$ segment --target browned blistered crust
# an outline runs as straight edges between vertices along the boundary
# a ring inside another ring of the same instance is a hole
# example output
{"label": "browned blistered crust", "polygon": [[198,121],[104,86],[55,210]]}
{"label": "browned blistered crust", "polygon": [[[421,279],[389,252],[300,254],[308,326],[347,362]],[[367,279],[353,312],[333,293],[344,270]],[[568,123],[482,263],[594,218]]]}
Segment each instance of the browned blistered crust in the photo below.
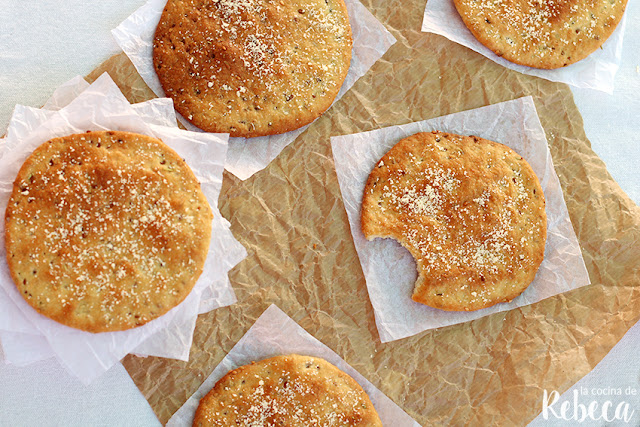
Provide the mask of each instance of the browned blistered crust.
{"label": "browned blistered crust", "polygon": [[162,315],[184,300],[201,274],[210,243],[212,211],[193,172],[177,154],[158,139],[128,132],[102,131],[55,138],[39,146],[22,166],[15,181],[5,215],[7,259],[13,280],[24,299],[40,313],[65,325],[91,332],[119,331],[142,325]]}
{"label": "browned blistered crust", "polygon": [[479,41],[498,55],[514,63],[541,69],[553,69],[567,66],[583,59],[600,47],[612,33],[622,18],[628,0],[454,0],[455,5],[465,24]]}
{"label": "browned blistered crust", "polygon": [[278,356],[243,366],[231,371],[218,381],[211,391],[201,399],[193,423],[193,427],[218,426],[286,426],[297,427],[320,426],[383,426],[368,396],[354,379],[323,359],[292,354],[284,356]]}
{"label": "browned blistered crust", "polygon": [[544,255],[546,236],[545,200],[538,179],[528,163],[519,155],[504,145],[473,136],[462,136],[434,131],[430,133],[419,133],[401,140],[381,159],[370,174],[365,188],[361,216],[362,230],[367,239],[391,237],[399,241],[415,257],[419,274],[412,297],[415,301],[444,310],[459,311],[476,310],[511,300],[524,291],[534,278]]}
{"label": "browned blistered crust", "polygon": [[168,0],[155,34],[153,54],[154,66],[166,95],[174,100],[175,107],[187,120],[205,131],[227,133],[232,136],[251,137],[279,134],[299,128],[313,121],[329,107],[335,98],[347,74],[351,60],[352,38],[346,6],[341,0]]}

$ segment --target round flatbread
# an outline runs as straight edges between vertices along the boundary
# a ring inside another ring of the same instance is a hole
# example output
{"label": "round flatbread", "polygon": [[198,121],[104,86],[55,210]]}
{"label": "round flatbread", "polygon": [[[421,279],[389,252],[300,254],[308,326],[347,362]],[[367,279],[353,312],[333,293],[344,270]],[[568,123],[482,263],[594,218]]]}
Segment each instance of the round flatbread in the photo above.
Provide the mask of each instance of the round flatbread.
{"label": "round flatbread", "polygon": [[454,0],[455,6],[467,27],[480,42],[498,55],[514,63],[541,69],[553,69],[567,66],[583,59],[600,47],[612,33],[623,16],[627,0]]}
{"label": "round flatbread", "polygon": [[105,131],[73,135],[53,139],[39,146],[22,166],[14,183],[5,218],[7,259],[12,278],[24,299],[40,313],[64,325],[91,332],[119,331],[142,325],[162,315],[184,300],[201,274],[208,250],[211,236],[212,211],[194,174],[178,155],[158,139],[133,133]]}
{"label": "round flatbread", "polygon": [[294,2],[290,0],[168,0],[155,34],[153,57],[154,66],[166,95],[173,99],[177,111],[196,126],[206,131],[228,133],[232,136],[253,137],[284,133],[301,127],[313,121],[329,107],[337,95],[350,67],[352,40],[347,10],[343,0],[303,0]]}
{"label": "round flatbread", "polygon": [[365,188],[361,216],[362,230],[367,239],[392,237],[410,251],[417,264],[418,276],[412,297],[414,301],[444,310],[457,311],[476,310],[511,300],[524,291],[533,279],[543,258],[546,238],[545,200],[538,179],[528,163],[519,155],[504,145],[473,136],[468,137],[439,132],[415,134],[398,142],[375,166],[369,177]]}
{"label": "round flatbread", "polygon": [[368,396],[356,381],[333,365],[322,359],[294,354],[285,356],[278,356],[240,367],[230,372],[220,379],[209,393],[201,399],[193,423],[193,427],[218,426],[284,426],[297,427],[320,426],[383,426]]}

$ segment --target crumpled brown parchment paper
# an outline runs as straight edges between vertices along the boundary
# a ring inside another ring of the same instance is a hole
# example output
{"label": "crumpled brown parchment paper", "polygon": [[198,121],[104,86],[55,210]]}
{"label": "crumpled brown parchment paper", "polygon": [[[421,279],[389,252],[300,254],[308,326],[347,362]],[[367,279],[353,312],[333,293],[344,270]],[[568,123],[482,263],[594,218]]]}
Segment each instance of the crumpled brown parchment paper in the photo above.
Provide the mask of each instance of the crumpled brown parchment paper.
{"label": "crumpled brown parchment paper", "polygon": [[[129,356],[122,362],[163,423],[183,404],[266,308],[273,303],[337,353],[423,425],[525,425],[541,411],[542,389],[563,391],[589,372],[640,317],[640,258],[636,252],[640,239],[640,209],[621,191],[591,147],[568,86],[516,73],[440,36],[420,32],[425,1],[390,2],[381,0],[364,0],[364,4],[399,40],[354,87],[264,170],[243,182],[226,173],[219,208],[250,255],[229,274],[239,302],[199,317],[189,362]],[[547,136],[555,165],[593,284],[527,307],[420,334],[388,344],[380,344],[364,280],[351,237],[333,163],[329,136],[360,132],[391,125],[417,121],[516,98],[531,94]],[[132,102],[153,96],[123,53],[104,62],[90,77],[107,70]]]}

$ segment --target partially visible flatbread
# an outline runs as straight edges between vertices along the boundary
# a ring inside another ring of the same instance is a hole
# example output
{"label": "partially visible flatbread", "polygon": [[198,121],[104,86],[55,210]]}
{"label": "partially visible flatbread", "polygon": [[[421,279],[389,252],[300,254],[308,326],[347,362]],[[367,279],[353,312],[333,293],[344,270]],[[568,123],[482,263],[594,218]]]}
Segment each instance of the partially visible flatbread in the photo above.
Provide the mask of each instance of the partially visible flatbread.
{"label": "partially visible flatbread", "polygon": [[400,141],[382,157],[369,176],[364,193],[361,215],[362,232],[369,241],[377,237],[397,239],[409,251],[417,262],[418,276],[412,297],[414,301],[444,310],[459,311],[476,310],[511,300],[524,291],[534,278],[544,255],[546,236],[545,200],[538,179],[528,163],[519,155],[504,145],[476,137],[432,132],[415,134]]}
{"label": "partially visible flatbread", "polygon": [[292,354],[294,355],[278,356],[240,367],[226,374],[200,402],[193,423],[193,427],[234,426],[284,426],[297,427],[320,426],[361,426],[382,427],[381,422],[368,396],[354,379],[323,359]]}
{"label": "partially visible flatbread", "polygon": [[465,24],[479,41],[498,55],[514,63],[541,69],[553,69],[567,66],[583,59],[600,47],[612,33],[622,18],[628,0],[453,0],[457,9]]}

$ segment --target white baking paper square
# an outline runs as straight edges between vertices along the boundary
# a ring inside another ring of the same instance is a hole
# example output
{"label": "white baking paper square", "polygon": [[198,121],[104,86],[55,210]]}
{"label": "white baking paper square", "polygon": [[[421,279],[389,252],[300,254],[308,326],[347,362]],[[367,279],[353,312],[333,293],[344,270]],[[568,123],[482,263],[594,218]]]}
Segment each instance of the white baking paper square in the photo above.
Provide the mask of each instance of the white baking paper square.
{"label": "white baking paper square", "polygon": [[565,83],[576,87],[593,89],[609,93],[613,92],[615,75],[620,66],[622,55],[622,47],[624,30],[626,23],[626,13],[612,34],[604,43],[601,49],[598,49],[586,58],[566,67],[552,70],[537,69],[513,63],[497,55],[478,41],[466,26],[457,11],[452,0],[429,0],[425,8],[422,26],[422,31],[438,34],[475,51],[505,67],[522,73],[539,77],[552,81]]}
{"label": "white baking paper square", "polygon": [[390,399],[349,365],[337,354],[307,332],[275,305],[271,305],[257,320],[254,324],[220,363],[199,388],[171,418],[167,423],[167,427],[191,426],[200,399],[210,391],[217,381],[230,371],[240,366],[256,361],[279,355],[296,354],[322,358],[333,364],[356,380],[368,395],[385,426],[404,427],[419,427],[420,425]]}
{"label": "white baking paper square", "polygon": [[[113,37],[130,59],[145,82],[160,98],[165,96],[163,89],[153,67],[152,55],[155,30],[167,0],[150,0],[112,31]],[[340,99],[396,41],[380,22],[357,0],[345,0],[349,15],[353,36],[352,62],[348,74],[336,99]],[[252,138],[230,138],[226,165],[225,168],[243,181],[267,166],[284,148],[295,140],[306,128],[306,126],[297,130],[278,135]],[[188,130],[199,130],[179,115],[181,122]]]}
{"label": "white baking paper square", "polygon": [[[554,169],[544,130],[541,126],[532,97],[526,97],[428,120],[351,135],[332,137],[331,142],[337,174],[355,245],[366,280],[368,290],[375,314],[376,324],[383,343],[411,336],[426,330],[465,322],[495,313],[531,304],[552,296],[590,284],[589,278],[564,200],[560,183]],[[525,158],[538,176],[545,195],[548,232],[544,259],[532,284],[519,296],[511,302],[472,312],[452,312],[435,309],[412,301],[411,296],[417,276],[416,264],[409,252],[393,239],[366,240],[361,230],[360,213],[364,188],[370,172],[381,157],[401,139],[418,132],[435,130],[464,135],[474,135],[507,145]]]}
{"label": "white baking paper square", "polygon": [[[236,299],[227,276],[228,271],[246,256],[246,251],[231,234],[228,223],[216,208],[220,191],[227,147],[227,135],[184,131],[177,128],[172,102],[168,99],[156,99],[140,104],[130,105],[108,75],[104,74],[91,85],[76,78],[58,89],[47,105],[59,111],[17,106],[10,122],[6,137],[0,143],[0,210],[4,212],[17,173],[25,158],[40,144],[54,137],[91,130],[123,130],[137,132],[160,138],[185,159],[201,183],[202,189],[213,209],[212,240],[203,273],[185,301],[165,315],[140,327],[128,331],[93,334],[64,326],[39,314],[24,301],[17,291],[8,271],[4,245],[0,249],[0,297],[6,310],[0,310],[0,326],[6,362],[24,365],[25,361],[36,361],[54,355],[67,370],[87,384],[104,372],[130,352],[187,359],[196,318],[199,313],[234,303]],[[17,322],[16,308],[28,322]],[[4,234],[4,222],[1,223],[0,232]]]}

